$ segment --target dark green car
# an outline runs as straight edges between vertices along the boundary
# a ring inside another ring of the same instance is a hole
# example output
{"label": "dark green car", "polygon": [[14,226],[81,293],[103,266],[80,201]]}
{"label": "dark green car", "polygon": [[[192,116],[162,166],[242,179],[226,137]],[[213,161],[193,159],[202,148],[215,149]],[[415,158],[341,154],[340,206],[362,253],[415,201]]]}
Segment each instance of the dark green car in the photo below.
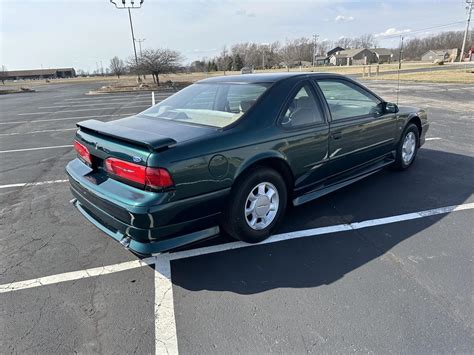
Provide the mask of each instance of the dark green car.
{"label": "dark green car", "polygon": [[67,165],[74,204],[90,222],[134,252],[145,255],[164,251],[217,235],[221,228],[235,238],[252,243],[261,241],[268,237],[282,219],[288,204],[300,205],[361,179],[389,165],[400,170],[408,168],[414,160],[418,149],[424,142],[428,126],[426,114],[424,110],[389,103],[356,82],[343,76],[331,74],[295,73],[280,73],[216,77],[197,82],[136,116],[107,122],[90,120],[79,123],[74,145],[79,157]]}

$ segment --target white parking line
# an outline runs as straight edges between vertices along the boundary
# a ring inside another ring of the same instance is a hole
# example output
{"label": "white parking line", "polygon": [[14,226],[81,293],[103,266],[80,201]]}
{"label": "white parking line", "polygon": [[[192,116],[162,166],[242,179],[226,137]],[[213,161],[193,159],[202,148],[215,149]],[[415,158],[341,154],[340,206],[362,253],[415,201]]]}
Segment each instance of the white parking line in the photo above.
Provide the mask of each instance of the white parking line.
{"label": "white parking line", "polygon": [[[40,109],[61,108],[68,108],[83,107],[98,106],[109,105],[112,103],[109,101],[107,101],[102,103],[82,104],[84,103],[78,104],[74,104],[72,103],[68,105],[61,105],[43,106],[37,107]],[[151,99],[146,99],[148,100],[137,100],[129,101],[131,100],[118,102],[113,102],[113,104],[119,105],[122,103],[127,104],[134,103],[132,104],[139,103],[150,103],[151,105]]]}
{"label": "white parking line", "polygon": [[300,238],[353,230],[411,220],[458,211],[465,210],[474,209],[474,203],[468,203],[464,204],[438,208],[405,214],[386,217],[347,224],[342,224],[298,231],[275,235],[258,244],[251,244],[240,242],[235,242],[219,245],[183,251],[169,254],[171,260],[187,258],[207,254],[246,247],[271,243]]}
{"label": "white parking line", "polygon": [[181,259],[235,249],[278,242],[293,239],[347,231],[422,218],[459,211],[474,209],[474,203],[464,204],[439,208],[358,222],[311,229],[275,235],[260,244],[248,244],[241,242],[237,242],[172,253],[162,254],[142,260],[127,261],[123,263],[43,277],[24,281],[12,282],[0,286],[0,293],[5,293],[76,280],[105,275],[149,265],[155,264],[155,302],[154,306],[155,328],[155,354],[178,354],[178,344],[176,330],[176,322],[174,310],[173,291],[173,284],[171,278],[171,260]]}
{"label": "white parking line", "polygon": [[121,99],[128,98],[151,97],[151,93],[148,93],[144,94],[125,95],[121,94],[104,94],[81,98],[82,97],[76,98],[66,99],[63,101],[77,101],[102,100],[106,100]]}
{"label": "white parking line", "polygon": [[155,291],[154,314],[155,320],[155,354],[159,355],[164,354],[178,354],[176,326],[174,308],[173,291],[171,277],[171,267],[169,258],[166,254],[157,256],[155,264],[155,275],[154,279]]}
{"label": "white parking line", "polygon": [[[253,247],[265,244],[306,237],[310,237],[338,232],[348,231],[394,223],[422,218],[459,211],[474,209],[474,203],[461,204],[410,213],[346,224],[342,224],[303,230],[280,234],[272,236],[268,239],[258,244],[249,244],[242,242],[235,242],[172,253],[159,254],[158,256],[162,262],[192,257],[241,248]],[[80,278],[88,277],[103,275],[105,271],[111,273],[152,264],[155,257],[151,257],[143,260],[144,265],[135,265],[137,261],[105,266],[100,268],[89,269],[50,276],[0,285],[0,293],[15,291],[24,289],[73,280]],[[168,275],[165,267],[161,265],[160,268],[162,275]],[[104,270],[98,273],[98,269]]]}
{"label": "white parking line", "polygon": [[150,105],[144,104],[140,105],[130,106],[119,107],[115,106],[114,107],[94,108],[88,109],[68,110],[54,111],[40,112],[24,113],[16,114],[20,116],[29,115],[41,115],[45,114],[66,113],[72,112],[89,111],[99,110],[116,109],[120,109],[140,108],[138,107],[143,108],[151,106],[151,103]]}
{"label": "white parking line", "polygon": [[[143,95],[134,97],[114,98],[110,98],[88,99],[83,99],[59,101],[53,103],[56,104],[80,104],[106,102],[110,102],[114,103],[119,102],[137,101],[146,100],[150,100],[151,102],[151,95],[147,96]],[[163,99],[168,97],[172,95],[170,94],[161,94],[159,95],[155,94],[156,99],[157,98],[161,98]]]}
{"label": "white parking line", "polygon": [[[151,99],[151,92],[145,94],[127,95],[109,94],[99,95],[82,98],[76,98],[66,99],[63,101],[97,101],[108,100],[106,101],[118,100],[138,98],[147,98]],[[155,92],[155,96],[158,97],[165,97],[170,96],[176,92]]]}
{"label": "white parking line", "polygon": [[0,136],[5,136],[22,135],[31,134],[42,133],[57,132],[66,131],[77,130],[77,126],[76,128],[72,128],[56,129],[45,130],[41,130],[26,132],[22,132],[4,133],[0,133]]}
{"label": "white parking line", "polygon": [[71,148],[73,146],[71,145],[60,145],[58,146],[49,146],[45,147],[27,148],[22,149],[8,150],[0,151],[0,154],[7,153],[21,152],[28,151],[42,150],[51,149],[67,148]]}
{"label": "white parking line", "polygon": [[64,183],[70,181],[68,180],[50,180],[48,181],[37,182],[27,183],[19,183],[3,185],[0,185],[0,189],[16,187],[36,186],[49,184]]}
{"label": "white parking line", "polygon": [[84,116],[80,116],[61,118],[44,119],[34,120],[14,121],[4,122],[0,122],[0,125],[17,124],[27,123],[46,122],[54,121],[71,120],[89,119],[93,118],[108,117],[121,117],[121,116],[125,117],[129,116],[134,115],[137,113],[135,112],[131,112],[133,113],[115,114],[98,115]]}
{"label": "white parking line", "polygon": [[154,304],[155,330],[155,354],[178,354],[178,349],[171,272],[171,260],[186,258],[246,247],[250,247],[287,240],[366,228],[443,214],[459,211],[474,209],[474,203],[467,203],[458,205],[444,207],[358,222],[317,228],[275,235],[260,244],[248,244],[241,242],[237,242],[174,253],[168,253],[162,254],[142,260],[136,260],[123,263],[71,272],[0,285],[0,293],[5,293],[81,279],[109,274],[155,264],[155,300]]}
{"label": "white parking line", "polygon": [[36,287],[43,286],[82,279],[109,274],[132,269],[154,264],[156,257],[151,257],[141,260],[135,260],[112,265],[104,266],[88,269],[43,277],[25,281],[15,282],[4,285],[0,285],[0,293],[22,290]]}
{"label": "white parking line", "polygon": [[430,137],[432,138],[427,138],[424,140],[429,141],[436,140],[440,140],[443,138],[437,137]]}

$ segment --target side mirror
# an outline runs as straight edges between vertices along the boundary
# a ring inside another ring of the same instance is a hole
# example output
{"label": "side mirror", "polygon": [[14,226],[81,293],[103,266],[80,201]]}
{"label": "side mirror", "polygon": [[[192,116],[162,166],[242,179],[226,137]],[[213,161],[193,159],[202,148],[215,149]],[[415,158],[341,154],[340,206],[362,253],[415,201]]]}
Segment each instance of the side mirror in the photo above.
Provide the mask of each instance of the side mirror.
{"label": "side mirror", "polygon": [[387,113],[397,113],[399,110],[397,105],[393,103],[387,102],[385,102],[384,105],[384,112]]}

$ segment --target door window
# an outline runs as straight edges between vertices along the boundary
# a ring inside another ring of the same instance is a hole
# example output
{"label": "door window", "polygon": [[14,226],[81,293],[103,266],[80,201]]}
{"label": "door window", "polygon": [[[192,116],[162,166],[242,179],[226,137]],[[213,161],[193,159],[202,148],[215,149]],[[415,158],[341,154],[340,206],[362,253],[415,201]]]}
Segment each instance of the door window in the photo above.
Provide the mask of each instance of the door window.
{"label": "door window", "polygon": [[280,120],[281,125],[286,128],[292,128],[315,124],[324,122],[323,115],[311,89],[310,84],[305,84],[296,94],[290,101],[283,116]]}
{"label": "door window", "polygon": [[380,100],[368,92],[356,85],[349,82],[331,80],[317,81],[324,95],[329,106],[331,114],[333,120],[339,120],[354,117],[371,115],[375,115],[379,113],[381,107]]}

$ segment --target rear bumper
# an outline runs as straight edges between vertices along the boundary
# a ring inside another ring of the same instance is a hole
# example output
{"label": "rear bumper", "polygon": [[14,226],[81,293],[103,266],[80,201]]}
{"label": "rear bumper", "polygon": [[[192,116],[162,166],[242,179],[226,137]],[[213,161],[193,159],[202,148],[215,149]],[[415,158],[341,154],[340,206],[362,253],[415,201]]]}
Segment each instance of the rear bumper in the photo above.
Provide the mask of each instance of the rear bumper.
{"label": "rear bumper", "polygon": [[227,189],[187,199],[166,203],[134,206],[125,204],[107,197],[87,176],[82,169],[81,162],[71,161],[66,169],[69,176],[71,191],[74,197],[73,204],[89,221],[109,236],[120,242],[126,247],[138,254],[147,255],[161,252],[182,246],[217,235],[219,231],[218,223],[222,206],[229,191]]}

